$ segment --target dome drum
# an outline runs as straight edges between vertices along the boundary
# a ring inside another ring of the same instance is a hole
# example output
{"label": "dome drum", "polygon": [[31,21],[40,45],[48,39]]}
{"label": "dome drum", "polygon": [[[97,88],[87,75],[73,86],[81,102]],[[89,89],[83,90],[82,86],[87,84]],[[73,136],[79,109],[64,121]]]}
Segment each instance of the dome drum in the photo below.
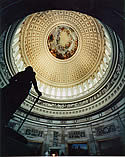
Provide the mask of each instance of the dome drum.
{"label": "dome drum", "polygon": [[[5,58],[8,64],[9,73],[13,75],[19,71],[22,71],[26,66],[31,65],[37,74],[37,82],[39,89],[43,92],[43,97],[39,101],[33,111],[34,113],[48,117],[66,118],[79,117],[93,113],[103,108],[113,100],[122,88],[118,89],[121,83],[118,83],[123,67],[124,63],[121,58],[117,58],[119,52],[118,48],[121,42],[117,36],[108,26],[104,26],[100,21],[90,16],[80,13],[72,11],[55,11],[46,11],[29,15],[20,22],[12,25],[8,31],[5,44],[7,48],[5,54]],[[27,99],[27,101],[20,106],[27,110],[29,109],[28,105],[33,103],[32,99],[35,95],[34,89],[32,89],[31,94]],[[55,52],[50,51],[55,49],[62,54],[62,57],[57,57]],[[72,55],[66,56],[66,51],[74,51]],[[11,41],[7,40],[10,36],[11,33]],[[54,23],[53,18],[57,20]],[[50,22],[46,23],[48,18]],[[120,52],[123,57],[123,52]],[[107,95],[110,91],[111,94]]]}

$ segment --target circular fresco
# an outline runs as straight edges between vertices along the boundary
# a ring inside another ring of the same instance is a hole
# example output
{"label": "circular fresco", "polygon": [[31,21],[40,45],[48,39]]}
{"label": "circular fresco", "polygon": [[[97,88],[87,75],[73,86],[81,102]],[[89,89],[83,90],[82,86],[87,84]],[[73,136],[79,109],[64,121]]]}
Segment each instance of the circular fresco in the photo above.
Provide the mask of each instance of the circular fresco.
{"label": "circular fresco", "polygon": [[64,25],[60,25],[56,27],[55,27],[49,35],[48,37],[48,41],[47,42],[50,53],[55,57],[59,59],[67,59],[73,56],[75,53],[77,49],[78,45],[78,38],[75,32],[71,27]]}

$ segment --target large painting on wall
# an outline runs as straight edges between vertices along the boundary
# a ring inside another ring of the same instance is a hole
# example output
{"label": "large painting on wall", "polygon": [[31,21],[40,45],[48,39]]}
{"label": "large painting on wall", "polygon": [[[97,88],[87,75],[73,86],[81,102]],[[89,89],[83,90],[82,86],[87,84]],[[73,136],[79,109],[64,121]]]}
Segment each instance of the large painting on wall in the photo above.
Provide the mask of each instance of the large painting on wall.
{"label": "large painting on wall", "polygon": [[75,143],[71,144],[68,144],[68,155],[73,156],[80,156],[89,155],[89,152],[87,143]]}
{"label": "large painting on wall", "polygon": [[31,154],[35,155],[33,156],[38,156],[42,154],[42,150],[43,144],[38,142],[30,141],[29,140],[27,145],[31,148],[32,153]]}
{"label": "large painting on wall", "polygon": [[123,149],[124,149],[121,143],[121,142],[120,138],[115,138],[117,139],[111,139],[107,140],[109,139],[102,141],[98,141],[99,148],[100,150],[100,154],[103,155],[107,156],[112,155],[116,155],[114,156],[119,155],[117,156],[122,155],[123,155]]}

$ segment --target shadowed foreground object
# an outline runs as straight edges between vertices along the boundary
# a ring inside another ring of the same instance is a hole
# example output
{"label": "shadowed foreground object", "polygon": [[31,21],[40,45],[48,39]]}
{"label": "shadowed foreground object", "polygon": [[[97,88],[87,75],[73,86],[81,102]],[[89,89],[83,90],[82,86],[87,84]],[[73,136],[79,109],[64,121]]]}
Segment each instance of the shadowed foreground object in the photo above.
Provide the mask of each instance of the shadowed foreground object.
{"label": "shadowed foreground object", "polygon": [[33,83],[36,92],[37,92],[39,96],[41,96],[41,92],[38,90],[37,83],[35,77],[35,71],[34,73],[32,67],[28,66],[29,67],[26,67],[25,71],[20,72],[15,75],[9,80],[9,84],[2,89],[2,107],[4,111],[3,114],[4,117],[1,119],[5,120],[5,124],[7,124],[10,119],[15,112],[20,106],[24,101],[28,95]]}

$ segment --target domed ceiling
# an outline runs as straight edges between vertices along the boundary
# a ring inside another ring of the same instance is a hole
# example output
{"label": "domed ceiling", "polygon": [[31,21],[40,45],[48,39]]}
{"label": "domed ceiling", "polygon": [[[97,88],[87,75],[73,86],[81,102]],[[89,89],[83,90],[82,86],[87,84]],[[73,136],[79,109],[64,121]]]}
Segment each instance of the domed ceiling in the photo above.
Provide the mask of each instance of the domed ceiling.
{"label": "domed ceiling", "polygon": [[94,73],[98,68],[104,56],[104,33],[102,29],[100,24],[93,18],[89,16],[79,13],[75,12],[61,11],[47,11],[49,12],[37,13],[27,17],[21,29],[20,40],[20,46],[21,54],[26,65],[30,64],[34,69],[36,71],[38,80],[50,85],[54,86],[65,87],[73,86],[87,80],[91,75],[92,77]]}
{"label": "domed ceiling", "polygon": [[73,11],[59,10],[52,10],[50,11],[38,12],[30,15],[26,17],[23,21],[18,27],[13,36],[12,44],[13,54],[14,60],[17,67],[17,71],[22,71],[28,65],[32,66],[36,74],[37,81],[39,89],[43,92],[43,97],[48,98],[54,99],[52,100],[70,102],[74,97],[75,101],[78,97],[81,97],[96,89],[99,85],[104,79],[108,73],[109,68],[111,63],[112,53],[112,48],[110,40],[106,31],[102,24],[96,19],[88,15]]}
{"label": "domed ceiling", "polygon": [[[124,86],[125,79],[124,70],[124,53],[121,41],[115,32],[110,28],[102,23],[97,19],[88,15],[74,11],[60,10],[51,10],[47,11],[43,11],[34,13],[16,22],[10,26],[5,35],[5,42],[3,50],[4,58],[6,66],[4,68],[4,75],[7,80],[16,73],[23,70],[28,66],[31,65],[36,73],[36,78],[38,87],[42,94],[32,111],[34,115],[41,116],[45,118],[64,119],[72,119],[86,116],[96,113],[112,104],[113,100],[117,98]],[[25,110],[29,110],[35,101],[37,94],[32,88],[26,100],[21,105],[21,109]]]}

